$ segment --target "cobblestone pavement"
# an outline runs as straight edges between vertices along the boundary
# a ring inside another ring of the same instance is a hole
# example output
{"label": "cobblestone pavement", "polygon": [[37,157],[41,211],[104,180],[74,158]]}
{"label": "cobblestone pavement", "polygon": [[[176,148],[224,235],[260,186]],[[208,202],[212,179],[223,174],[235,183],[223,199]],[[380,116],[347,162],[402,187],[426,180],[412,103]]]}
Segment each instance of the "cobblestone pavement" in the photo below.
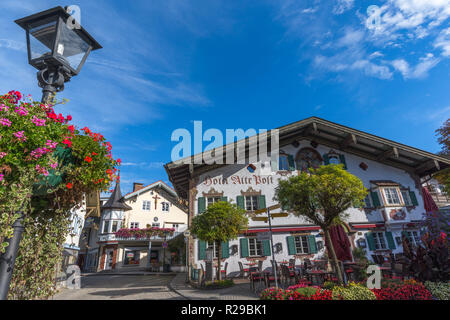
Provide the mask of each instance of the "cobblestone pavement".
{"label": "cobblestone pavement", "polygon": [[108,300],[115,299],[120,300],[124,299],[129,300],[140,300],[144,299],[157,300],[184,300],[185,298],[171,290],[168,285],[174,278],[175,274],[142,274],[138,275],[134,274],[90,274],[81,276],[81,289],[61,289],[59,293],[52,298],[58,300]]}
{"label": "cobblestone pavement", "polygon": [[186,277],[186,273],[178,273],[175,277],[170,283],[170,287],[179,294],[187,299],[192,300],[257,300],[258,296],[250,290],[250,286],[248,281],[242,282],[235,280],[235,285],[231,287],[222,289],[212,290],[203,290],[195,289],[185,282]]}

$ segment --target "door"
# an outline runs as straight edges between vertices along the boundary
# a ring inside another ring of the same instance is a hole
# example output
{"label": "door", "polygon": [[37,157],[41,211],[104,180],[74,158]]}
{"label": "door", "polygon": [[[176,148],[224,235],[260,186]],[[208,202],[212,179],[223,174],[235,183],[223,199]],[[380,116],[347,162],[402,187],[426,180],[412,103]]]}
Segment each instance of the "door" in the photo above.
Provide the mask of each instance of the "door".
{"label": "door", "polygon": [[110,270],[112,269],[113,261],[113,254],[114,250],[112,249],[106,249],[106,254],[104,270]]}

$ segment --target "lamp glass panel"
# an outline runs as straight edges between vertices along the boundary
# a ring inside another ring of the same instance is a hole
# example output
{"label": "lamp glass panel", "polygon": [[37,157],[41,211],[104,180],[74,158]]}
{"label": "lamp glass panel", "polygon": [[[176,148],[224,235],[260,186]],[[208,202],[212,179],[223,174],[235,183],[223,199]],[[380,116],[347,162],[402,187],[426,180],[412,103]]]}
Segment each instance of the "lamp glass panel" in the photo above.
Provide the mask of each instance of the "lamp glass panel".
{"label": "lamp glass panel", "polygon": [[53,47],[54,40],[56,36],[56,20],[50,21],[47,20],[40,23],[36,23],[30,26],[29,31],[30,37],[30,49],[31,59],[35,59],[40,58],[47,55],[51,55]]}
{"label": "lamp glass panel", "polygon": [[89,48],[89,44],[76,32],[76,29],[71,29],[66,23],[62,23],[61,30],[60,38],[56,48],[56,57],[60,58],[63,57],[63,60],[67,61],[71,67],[75,70],[77,70],[83,58],[87,52]]}

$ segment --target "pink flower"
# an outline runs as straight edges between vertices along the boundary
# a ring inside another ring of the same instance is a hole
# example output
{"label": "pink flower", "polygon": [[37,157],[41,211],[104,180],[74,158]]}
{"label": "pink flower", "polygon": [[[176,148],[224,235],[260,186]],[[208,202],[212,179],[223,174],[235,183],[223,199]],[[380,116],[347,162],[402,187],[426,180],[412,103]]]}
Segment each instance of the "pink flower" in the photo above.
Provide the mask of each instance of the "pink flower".
{"label": "pink flower", "polygon": [[24,116],[28,114],[28,110],[24,107],[22,106],[18,106],[17,108],[16,106],[15,112],[20,114],[20,115]]}
{"label": "pink flower", "polygon": [[15,133],[12,134],[20,141],[26,141],[27,139],[28,138],[24,135],[24,131],[19,131]]}
{"label": "pink flower", "polygon": [[3,174],[0,174],[0,181],[2,181],[4,176]]}
{"label": "pink flower", "polygon": [[37,126],[45,126],[45,119],[41,119],[36,117],[37,116],[33,116],[32,122]]}
{"label": "pink flower", "polygon": [[1,125],[10,127],[11,125],[11,121],[9,119],[5,118],[1,118],[0,121],[0,123]]}
{"label": "pink flower", "polygon": [[6,156],[8,154],[5,152],[0,152],[0,159]]}
{"label": "pink flower", "polygon": [[48,147],[51,149],[52,149],[56,148],[57,144],[57,142],[52,142],[51,140],[47,140],[46,145]]}
{"label": "pink flower", "polygon": [[35,169],[36,169],[37,172],[43,174],[44,176],[48,176],[48,174],[49,174],[47,169],[44,167],[40,167],[40,165],[36,165]]}
{"label": "pink flower", "polygon": [[58,163],[56,162],[52,163],[49,164],[51,168],[55,169],[57,167]]}
{"label": "pink flower", "polygon": [[9,109],[9,106],[2,104],[0,106],[0,111],[5,111],[6,113]]}

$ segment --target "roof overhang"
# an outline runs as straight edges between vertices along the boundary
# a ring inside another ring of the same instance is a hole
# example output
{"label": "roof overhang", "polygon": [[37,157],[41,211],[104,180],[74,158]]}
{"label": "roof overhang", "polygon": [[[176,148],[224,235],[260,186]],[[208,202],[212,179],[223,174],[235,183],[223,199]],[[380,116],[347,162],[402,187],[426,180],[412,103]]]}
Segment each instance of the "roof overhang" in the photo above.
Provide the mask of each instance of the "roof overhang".
{"label": "roof overhang", "polygon": [[131,198],[135,196],[138,196],[143,193],[151,189],[158,188],[158,187],[163,189],[167,191],[167,192],[175,197],[179,197],[178,196],[175,190],[168,185],[162,181],[160,180],[144,187],[134,192],[129,193],[122,197],[126,200]]}
{"label": "roof overhang", "polygon": [[[420,177],[431,175],[443,169],[450,167],[450,160],[438,155],[354,129],[316,117],[312,117],[277,128],[279,133],[279,148],[302,140],[309,140],[336,149],[407,171]],[[226,165],[226,164],[217,164],[209,165],[203,162],[199,163],[198,159],[203,156],[203,152],[195,155],[171,162],[164,165],[169,178],[179,196],[187,200],[189,185],[189,180],[195,176]],[[232,144],[215,148],[215,152],[226,149],[234,144],[235,151],[238,143],[243,143],[243,139]],[[267,149],[270,150],[270,142],[272,130],[258,135],[258,139],[261,135],[267,135]],[[249,148],[249,138],[245,138],[245,150],[247,155]],[[225,151],[223,154],[225,163]]]}

